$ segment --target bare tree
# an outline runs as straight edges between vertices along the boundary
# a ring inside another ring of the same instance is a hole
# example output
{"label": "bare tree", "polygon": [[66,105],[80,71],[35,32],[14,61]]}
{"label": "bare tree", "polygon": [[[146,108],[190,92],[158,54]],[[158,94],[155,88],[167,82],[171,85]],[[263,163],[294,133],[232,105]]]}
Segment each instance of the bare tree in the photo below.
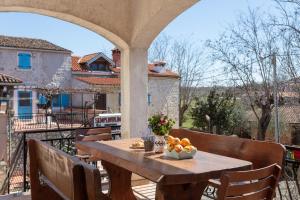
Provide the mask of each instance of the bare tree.
{"label": "bare tree", "polygon": [[184,121],[184,116],[186,112],[191,105],[192,101],[196,94],[196,90],[200,83],[203,72],[203,64],[204,58],[202,48],[191,41],[185,40],[175,40],[169,36],[163,35],[158,37],[151,46],[149,52],[149,57],[151,62],[158,60],[166,62],[168,68],[176,72],[180,75],[180,90],[179,113],[179,125],[181,126]]}
{"label": "bare tree", "polygon": [[220,38],[214,41],[208,41],[207,44],[212,50],[212,56],[213,60],[225,64],[225,69],[232,73],[233,76],[237,78],[241,89],[244,91],[246,98],[258,122],[258,126],[257,139],[261,140],[265,139],[267,129],[270,122],[274,105],[273,103],[272,66],[271,55],[278,53],[277,42],[278,36],[277,32],[273,27],[266,23],[266,21],[258,12],[249,9],[249,13],[240,16],[235,24],[231,25],[220,37]]}
{"label": "bare tree", "polygon": [[286,86],[289,86],[288,90],[297,91],[300,98],[300,80],[299,76],[300,68],[300,58],[299,60],[300,51],[300,0],[274,0],[281,15],[274,17],[274,20],[272,21],[272,25],[278,27],[280,30],[281,49],[282,49],[281,55],[278,57],[281,65],[281,68],[286,75],[289,80]]}

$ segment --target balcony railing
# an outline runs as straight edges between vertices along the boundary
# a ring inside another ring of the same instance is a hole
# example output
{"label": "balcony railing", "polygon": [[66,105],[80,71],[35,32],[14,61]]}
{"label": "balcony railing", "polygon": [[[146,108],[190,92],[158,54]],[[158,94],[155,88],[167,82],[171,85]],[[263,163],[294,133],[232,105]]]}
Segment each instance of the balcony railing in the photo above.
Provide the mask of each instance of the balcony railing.
{"label": "balcony railing", "polygon": [[[10,193],[15,192],[27,191],[30,187],[29,178],[29,163],[27,157],[27,140],[33,138],[38,139],[49,144],[54,147],[63,151],[71,155],[75,155],[76,151],[75,146],[75,138],[78,130],[83,130],[89,128],[66,128],[58,130],[44,130],[40,131],[38,130],[16,133],[14,138],[16,145],[13,151],[10,164],[5,179],[3,183],[0,187],[0,194]],[[121,137],[120,133],[112,133],[112,138],[116,139]]]}
{"label": "balcony railing", "polygon": [[78,112],[80,113],[63,113],[43,114],[45,113],[39,114],[25,114],[12,116],[10,119],[11,123],[11,127],[14,132],[20,132],[32,130],[45,130],[52,129],[73,128],[84,127],[88,126],[92,126],[93,117],[95,116],[91,115],[85,115],[84,113]]}

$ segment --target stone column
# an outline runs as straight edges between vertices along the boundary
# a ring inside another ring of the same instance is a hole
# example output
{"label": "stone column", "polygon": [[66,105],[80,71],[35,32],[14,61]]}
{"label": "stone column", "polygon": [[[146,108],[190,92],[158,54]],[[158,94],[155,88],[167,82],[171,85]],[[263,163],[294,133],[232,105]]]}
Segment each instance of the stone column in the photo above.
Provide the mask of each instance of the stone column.
{"label": "stone column", "polygon": [[122,51],[121,58],[121,102],[122,124],[122,137],[125,138],[141,137],[141,132],[146,130],[147,126],[147,109],[148,79],[148,69],[147,71],[148,57],[147,48],[130,48]]}

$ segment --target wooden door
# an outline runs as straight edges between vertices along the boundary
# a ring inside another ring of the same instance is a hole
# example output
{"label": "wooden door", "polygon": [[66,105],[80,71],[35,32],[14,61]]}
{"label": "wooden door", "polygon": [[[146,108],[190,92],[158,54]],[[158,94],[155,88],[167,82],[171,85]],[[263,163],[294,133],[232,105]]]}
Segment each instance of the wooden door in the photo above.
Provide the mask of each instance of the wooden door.
{"label": "wooden door", "polygon": [[101,110],[106,110],[106,94],[101,94],[99,93],[95,95],[95,108]]}

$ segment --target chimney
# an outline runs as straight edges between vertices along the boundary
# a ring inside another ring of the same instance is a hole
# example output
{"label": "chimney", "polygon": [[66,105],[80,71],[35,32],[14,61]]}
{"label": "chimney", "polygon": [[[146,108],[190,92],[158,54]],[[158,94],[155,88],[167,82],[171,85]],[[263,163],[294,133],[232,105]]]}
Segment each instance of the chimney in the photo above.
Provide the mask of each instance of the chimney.
{"label": "chimney", "polygon": [[119,49],[115,48],[112,50],[112,58],[114,62],[116,67],[120,67],[121,65],[121,51]]}

